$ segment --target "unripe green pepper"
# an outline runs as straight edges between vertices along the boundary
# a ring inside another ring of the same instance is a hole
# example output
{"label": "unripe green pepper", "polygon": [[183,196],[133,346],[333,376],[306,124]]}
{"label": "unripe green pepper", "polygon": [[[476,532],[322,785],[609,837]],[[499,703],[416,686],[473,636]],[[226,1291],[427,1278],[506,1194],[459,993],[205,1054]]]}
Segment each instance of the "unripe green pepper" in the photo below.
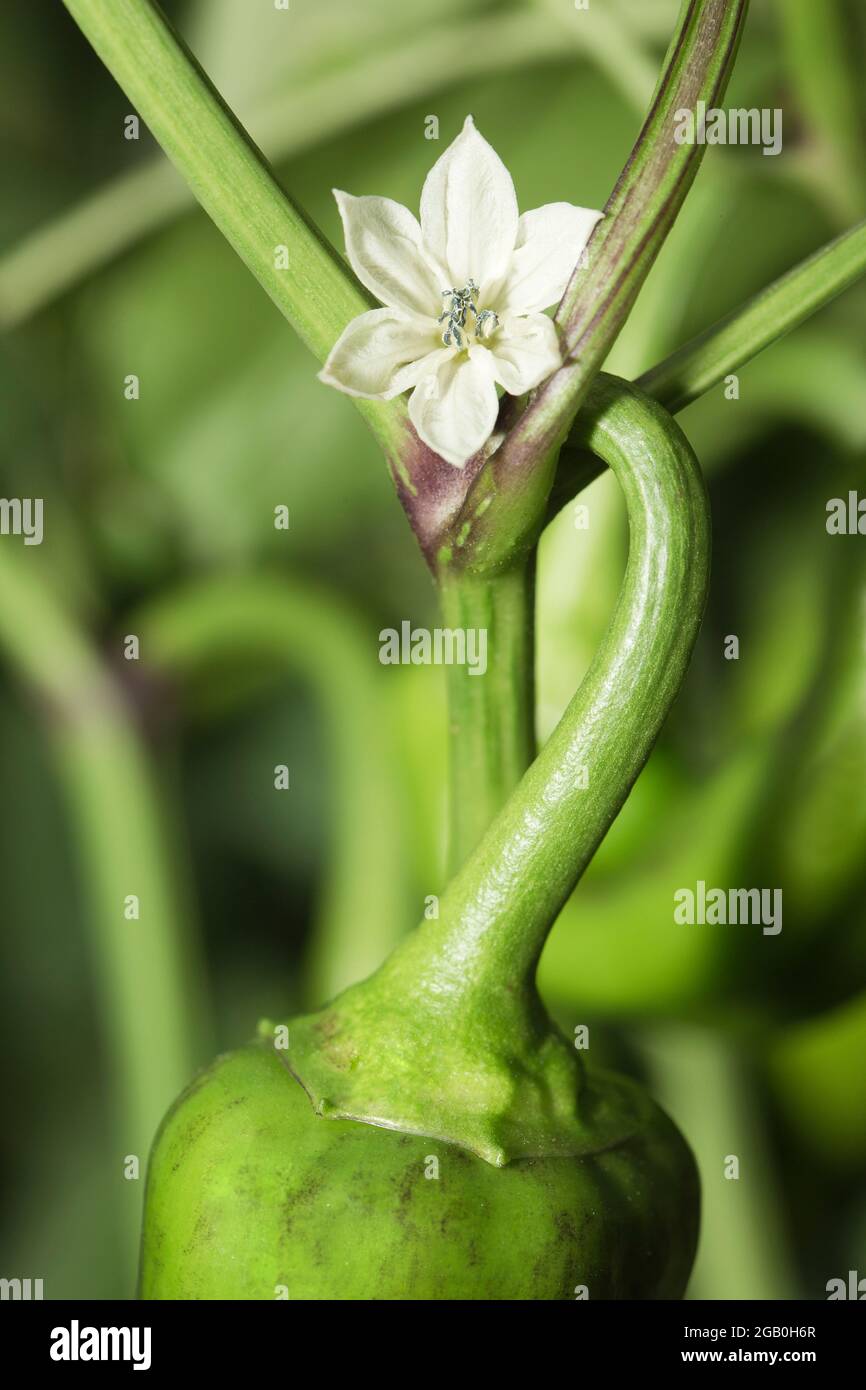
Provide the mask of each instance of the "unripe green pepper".
{"label": "unripe green pepper", "polygon": [[140,1294],[143,1299],[470,1300],[680,1298],[689,1276],[697,1234],[697,1177],[691,1153],[667,1117],[653,1106],[639,1135],[594,1157],[523,1159],[499,1168],[454,1145],[388,1129],[319,1117],[271,1044],[262,1039],[219,1059],[193,1083],[164,1120],[150,1163]]}

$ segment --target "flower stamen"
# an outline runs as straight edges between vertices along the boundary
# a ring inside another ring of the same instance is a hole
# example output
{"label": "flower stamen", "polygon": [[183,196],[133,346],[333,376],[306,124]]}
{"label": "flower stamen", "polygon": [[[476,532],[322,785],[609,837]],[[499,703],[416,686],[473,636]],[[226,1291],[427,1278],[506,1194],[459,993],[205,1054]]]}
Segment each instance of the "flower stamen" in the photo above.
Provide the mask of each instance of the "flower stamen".
{"label": "flower stamen", "polygon": [[450,298],[450,304],[439,317],[438,322],[448,321],[442,336],[443,345],[463,348],[463,333],[465,329],[467,313],[471,311],[477,319],[477,310],[475,304],[478,292],[477,285],[471,277],[462,289],[452,288],[442,291],[442,298]]}
{"label": "flower stamen", "polygon": [[486,341],[498,327],[500,322],[498,314],[493,309],[485,309],[476,314],[475,337],[480,342]]}
{"label": "flower stamen", "polygon": [[459,349],[463,348],[467,316],[470,312],[475,320],[475,339],[480,342],[485,340],[499,326],[499,316],[491,309],[478,310],[476,301],[480,288],[472,277],[461,290],[454,287],[442,291],[442,297],[450,300],[449,305],[436,321],[441,322],[448,320],[442,336],[444,346],[455,346]]}

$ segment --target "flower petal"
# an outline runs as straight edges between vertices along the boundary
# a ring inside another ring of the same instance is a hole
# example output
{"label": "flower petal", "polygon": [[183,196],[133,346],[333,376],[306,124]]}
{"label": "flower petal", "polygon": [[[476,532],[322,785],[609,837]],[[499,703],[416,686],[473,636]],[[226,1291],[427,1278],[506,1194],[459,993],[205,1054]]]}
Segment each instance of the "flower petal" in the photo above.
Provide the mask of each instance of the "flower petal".
{"label": "flower petal", "polygon": [[424,365],[431,356],[449,355],[450,350],[443,348],[436,324],[432,320],[407,315],[390,307],[366,312],[350,322],[332,349],[319,376],[320,380],[350,395],[371,398],[390,399],[413,386],[431,367]]}
{"label": "flower petal", "polygon": [[467,355],[449,352],[434,374],[419,382],[410,398],[409,414],[417,433],[426,444],[450,464],[461,467],[482,447],[493,431],[498,413],[498,399],[492,372],[492,360],[487,349],[472,347]]}
{"label": "flower petal", "polygon": [[385,305],[412,313],[437,317],[442,310],[442,273],[425,253],[419,224],[411,212],[400,204],[387,198],[368,196],[356,197],[335,188],[334,193],[343,223],[347,256],[359,280]]}
{"label": "flower petal", "polygon": [[499,279],[505,271],[517,237],[518,223],[517,199],[510,174],[491,146],[478,132],[470,115],[461,132],[428,173],[422,192],[420,210],[421,226],[425,243],[430,253],[447,268],[453,287],[461,288],[474,276],[483,293],[486,284]]}
{"label": "flower petal", "polygon": [[522,317],[504,319],[498,330],[486,346],[491,358],[495,380],[511,395],[521,395],[537,386],[561,365],[562,359],[558,336],[553,320],[541,313]]}
{"label": "flower petal", "polygon": [[523,214],[519,220],[516,245],[504,278],[501,292],[495,298],[498,311],[516,314],[535,313],[560,301],[578,260],[603,213],[561,202],[548,204]]}

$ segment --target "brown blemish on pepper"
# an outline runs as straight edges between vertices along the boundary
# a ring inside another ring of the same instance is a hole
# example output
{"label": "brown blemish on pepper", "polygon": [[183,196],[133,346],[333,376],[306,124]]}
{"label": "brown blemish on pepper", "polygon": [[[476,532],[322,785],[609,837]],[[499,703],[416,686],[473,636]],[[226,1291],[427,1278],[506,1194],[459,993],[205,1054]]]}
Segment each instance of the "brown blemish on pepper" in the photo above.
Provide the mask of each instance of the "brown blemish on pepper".
{"label": "brown blemish on pepper", "polygon": [[325,1179],[317,1175],[311,1175],[307,1181],[299,1188],[288,1192],[282,1204],[283,1220],[283,1236],[291,1236],[295,1220],[301,1209],[308,1208],[314,1204],[324,1185]]}

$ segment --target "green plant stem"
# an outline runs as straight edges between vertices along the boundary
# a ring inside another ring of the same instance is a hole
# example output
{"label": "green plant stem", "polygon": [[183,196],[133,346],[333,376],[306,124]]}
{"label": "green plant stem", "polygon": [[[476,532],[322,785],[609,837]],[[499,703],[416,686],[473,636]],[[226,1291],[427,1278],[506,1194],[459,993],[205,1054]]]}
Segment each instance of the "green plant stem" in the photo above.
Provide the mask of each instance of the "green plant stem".
{"label": "green plant stem", "polygon": [[556,729],[441,899],[439,919],[423,922],[372,977],[343,995],[325,1012],[292,1022],[288,1062],[322,1113],[362,1118],[410,1132],[434,1134],[464,1145],[494,1164],[540,1152],[585,1152],[602,1131],[622,1134],[623,1113],[609,1114],[587,1128],[587,1109],[578,1102],[580,1070],[574,1049],[550,1029],[534,986],[535,967],[550,927],[601,842],[647,758],[685,674],[702,615],[708,583],[709,521],[703,480],[689,445],[669,414],[634,388],[610,377],[598,378],[583,418],[586,447],[609,463],[624,491],[630,523],[630,553],[620,599],[608,632],[577,694]]}
{"label": "green plant stem", "polygon": [[[347,323],[370,306],[371,301],[325,238],[281,188],[263,156],[235,118],[153,0],[64,0],[66,7],[191,188],[200,203],[314,355],[322,362]],[[405,404],[353,399],[390,459],[404,428]],[[288,269],[277,268],[279,247],[288,249]]]}
{"label": "green plant stem", "polygon": [[637,384],[675,414],[832,300],[866,272],[866,220],[842,234],[638,378]]}
{"label": "green plant stem", "polygon": [[[675,415],[812,315],[866,273],[866,222],[860,223],[819,250],[772,284],[641,375],[635,384]],[[579,446],[584,432],[579,419],[561,453],[556,479],[548,501],[547,522],[551,521],[576,493],[591,483],[604,469],[603,462]]]}
{"label": "green plant stem", "polygon": [[[283,580],[247,577],[205,581],[155,601],[134,618],[149,664],[184,682],[207,680],[215,669],[225,674],[227,663],[268,682],[285,673],[299,673],[312,691],[324,719],[332,781],[331,857],[305,982],[305,993],[315,1001],[328,998],[378,967],[395,942],[406,918],[408,894],[401,841],[399,799],[393,776],[394,756],[382,728],[380,674],[371,645],[349,613],[324,593]],[[274,765],[286,762],[286,749],[274,749]],[[265,789],[273,773],[264,769]],[[290,786],[286,796],[304,795]]]}
{"label": "green plant stem", "polygon": [[[255,104],[249,114],[249,126],[272,163],[283,162],[332,137],[460,81],[531,64],[561,60],[564,51],[587,52],[622,89],[628,100],[642,110],[647,57],[612,20],[599,35],[597,25],[540,23],[534,15],[519,11],[446,24],[383,52],[375,50],[334,71],[323,72]],[[0,328],[10,329],[20,325],[96,270],[188,209],[194,200],[188,184],[161,158],[120,175],[45,226],[41,227],[0,257]],[[624,74],[620,63],[624,43],[630,61]]]}
{"label": "green plant stem", "polygon": [[684,0],[647,117],[589,246],[586,266],[576,267],[556,314],[573,357],[601,360],[622,325],[670,229],[701,164],[703,146],[677,143],[675,132],[680,109],[694,110],[702,98],[712,105],[723,97],[733,68],[748,9],[747,0]]}
{"label": "green plant stem", "polygon": [[[0,645],[7,661],[33,695],[49,739],[69,815],[70,834],[78,856],[82,906],[111,1076],[116,1148],[112,1170],[133,1204],[123,1221],[129,1261],[139,1220],[140,1183],[122,1184],[122,1166],[125,1154],[137,1154],[142,1164],[162,1114],[208,1051],[200,983],[202,973],[189,925],[191,910],[182,862],[164,804],[155,787],[133,717],[119,689],[70,616],[39,575],[33,551],[20,556],[0,546]],[[140,919],[126,920],[124,903],[130,894],[140,901]]]}
{"label": "green plant stem", "polygon": [[630,385],[602,375],[594,386],[582,422],[585,447],[608,462],[622,488],[629,516],[630,552],[622,592],[608,632],[580,688],[548,742],[452,888],[455,930],[462,933],[465,920],[475,920],[484,933],[496,934],[494,918],[503,922],[497,940],[502,957],[492,947],[486,963],[498,975],[532,972],[550,926],[615,817],[645,761],[682,680],[702,615],[708,579],[709,521],[703,483],[690,447],[667,413]]}
{"label": "green plant stem", "polygon": [[466,663],[446,666],[449,721],[449,872],[455,872],[471,852],[532,761],[535,752],[534,707],[534,556],[516,566],[491,576],[456,575],[445,570],[439,588],[442,617],[446,629],[485,635],[487,667],[483,673]]}
{"label": "green plant stem", "polygon": [[519,418],[507,417],[508,434],[471,483],[465,501],[443,536],[443,545],[461,546],[461,564],[479,570],[495,569],[537,541],[555,475],[557,456],[592,382],[619,333],[641,287],[662,246],[701,163],[705,146],[676,142],[677,111],[694,108],[701,99],[711,108],[722,100],[732,70],[749,0],[683,0],[678,22],[649,111],[635,145],[586,249],[586,265],[577,265],[556,314],[567,355],[564,365],[539,389]]}

